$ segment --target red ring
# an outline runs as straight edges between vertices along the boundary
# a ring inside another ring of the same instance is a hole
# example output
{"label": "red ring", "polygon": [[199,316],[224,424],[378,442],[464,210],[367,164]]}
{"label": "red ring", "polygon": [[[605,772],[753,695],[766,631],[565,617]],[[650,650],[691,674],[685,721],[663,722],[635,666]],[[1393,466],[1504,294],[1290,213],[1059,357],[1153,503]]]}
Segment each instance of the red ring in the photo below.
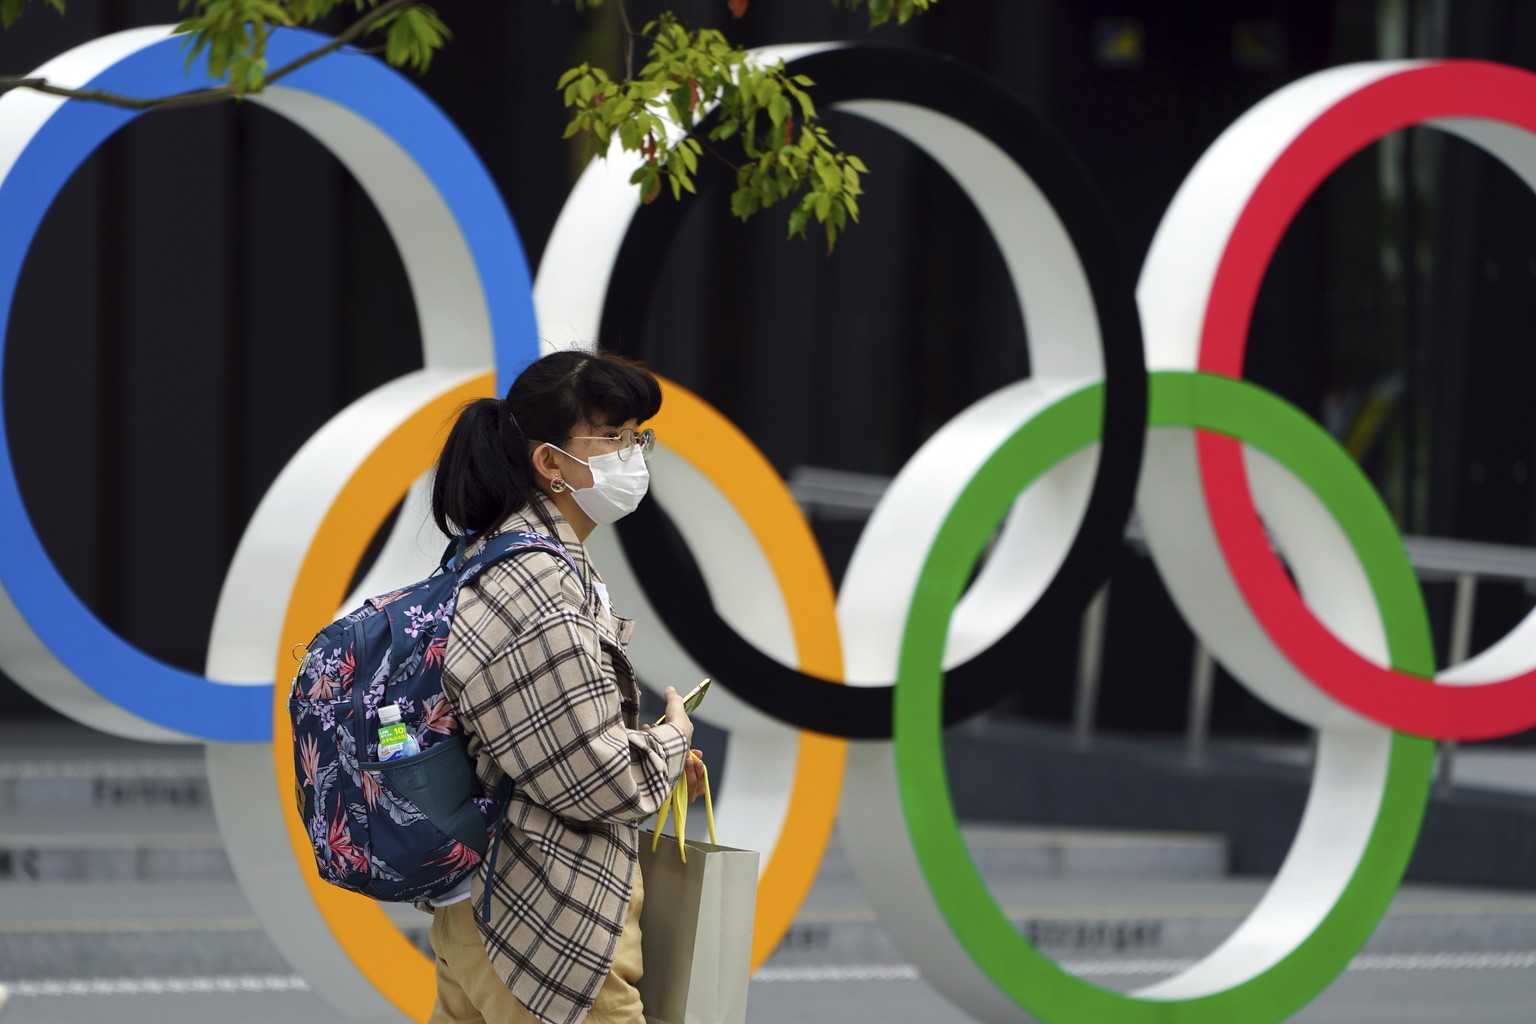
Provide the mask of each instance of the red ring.
{"label": "red ring", "polygon": [[[1536,134],[1536,74],[1486,62],[1454,61],[1411,68],[1366,85],[1322,113],[1287,146],[1254,189],[1231,232],[1214,277],[1202,329],[1198,370],[1241,378],[1249,323],[1259,288],[1278,243],[1307,197],[1351,155],[1396,130],[1444,118],[1473,118],[1503,123]],[[1203,489],[1219,544],[1236,583],[1264,630],[1290,662],[1319,688],[1353,710],[1391,728],[1426,738],[1470,740],[1510,735],[1536,725],[1536,669],[1500,681],[1469,685],[1435,685],[1432,680],[1373,664],[1348,647],[1310,612],[1271,547],[1253,500],[1238,440],[1200,432],[1196,444]]]}

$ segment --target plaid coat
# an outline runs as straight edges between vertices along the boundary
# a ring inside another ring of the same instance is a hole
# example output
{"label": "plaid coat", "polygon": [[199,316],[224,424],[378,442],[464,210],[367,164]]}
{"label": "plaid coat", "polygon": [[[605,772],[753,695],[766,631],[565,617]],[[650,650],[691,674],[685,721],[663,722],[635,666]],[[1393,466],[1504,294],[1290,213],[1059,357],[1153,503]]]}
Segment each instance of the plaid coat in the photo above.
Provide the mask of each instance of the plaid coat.
{"label": "plaid coat", "polygon": [[[634,623],[612,614],[600,578],[571,527],[550,504],[544,505],[581,578],[558,556],[544,552],[524,553],[490,568],[460,594],[442,678],[468,737],[469,750],[488,795],[507,773],[514,781],[491,880],[483,868],[473,877],[473,904],[489,959],[514,996],[545,1024],[575,1024],[588,1013],[614,957],[637,864],[638,822],[655,814],[683,772],[687,743],[682,730],[669,724],[641,732],[636,680],[624,650]],[[505,522],[501,530],[549,531],[529,509]],[[489,886],[489,922],[480,920]]]}

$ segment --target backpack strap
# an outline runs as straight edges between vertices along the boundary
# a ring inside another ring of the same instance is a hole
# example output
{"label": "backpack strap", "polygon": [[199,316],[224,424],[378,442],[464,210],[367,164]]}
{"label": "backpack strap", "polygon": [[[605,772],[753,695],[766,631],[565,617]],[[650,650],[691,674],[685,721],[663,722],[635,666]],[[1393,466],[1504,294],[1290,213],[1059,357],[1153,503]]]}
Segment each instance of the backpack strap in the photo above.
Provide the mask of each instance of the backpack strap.
{"label": "backpack strap", "polygon": [[492,797],[497,810],[487,852],[482,859],[486,872],[486,877],[481,904],[476,913],[482,924],[489,925],[490,919],[492,894],[494,889],[495,865],[501,842],[503,829],[502,818],[513,789],[513,782],[509,774],[502,779]]}
{"label": "backpack strap", "polygon": [[438,563],[438,572],[455,572],[463,565],[465,554],[469,541],[469,536],[451,536]]}

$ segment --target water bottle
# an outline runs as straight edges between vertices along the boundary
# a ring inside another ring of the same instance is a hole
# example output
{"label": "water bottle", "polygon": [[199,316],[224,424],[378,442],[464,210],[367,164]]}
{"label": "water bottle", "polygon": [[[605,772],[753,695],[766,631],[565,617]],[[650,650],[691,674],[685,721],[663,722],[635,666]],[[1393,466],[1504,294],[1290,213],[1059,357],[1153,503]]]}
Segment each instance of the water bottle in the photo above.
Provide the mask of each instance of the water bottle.
{"label": "water bottle", "polygon": [[410,757],[420,752],[418,741],[410,733],[402,721],[398,704],[388,704],[380,707],[378,713],[380,725],[378,735],[379,739],[378,760],[384,762]]}

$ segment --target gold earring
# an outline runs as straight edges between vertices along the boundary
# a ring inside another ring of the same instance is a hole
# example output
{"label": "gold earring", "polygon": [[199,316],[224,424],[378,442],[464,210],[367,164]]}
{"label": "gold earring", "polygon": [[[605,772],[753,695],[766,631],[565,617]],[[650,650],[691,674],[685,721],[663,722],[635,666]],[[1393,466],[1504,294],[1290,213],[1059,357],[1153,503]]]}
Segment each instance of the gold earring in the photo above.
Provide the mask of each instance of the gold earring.
{"label": "gold earring", "polygon": [[558,476],[551,482],[551,490],[555,493],[560,493],[566,490],[567,486],[563,480]]}

